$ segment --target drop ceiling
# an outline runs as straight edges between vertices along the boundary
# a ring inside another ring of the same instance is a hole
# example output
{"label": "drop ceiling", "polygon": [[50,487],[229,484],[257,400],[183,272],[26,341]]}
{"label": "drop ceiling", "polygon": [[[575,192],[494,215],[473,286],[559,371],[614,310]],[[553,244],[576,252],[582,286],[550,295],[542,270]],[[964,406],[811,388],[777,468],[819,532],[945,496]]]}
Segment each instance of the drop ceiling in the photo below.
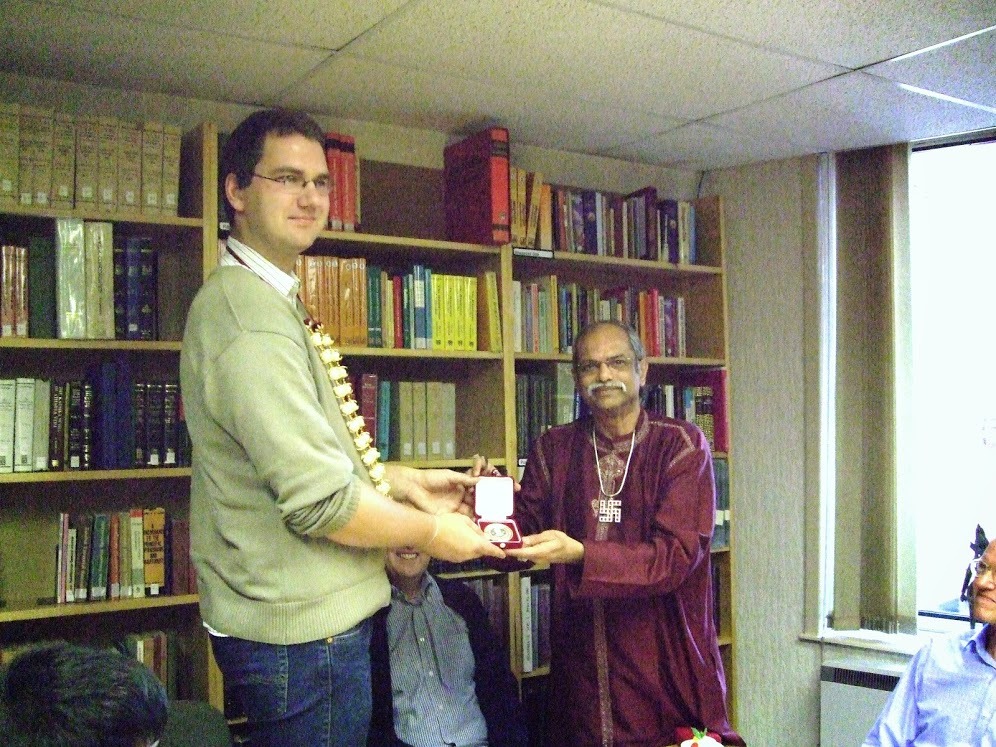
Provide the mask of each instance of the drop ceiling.
{"label": "drop ceiling", "polygon": [[680,3],[647,0],[220,0],[4,0],[0,5],[0,72],[254,106],[286,105],[322,115],[463,134],[492,123],[509,127],[514,142],[671,167],[704,170],[811,153],[931,138],[996,127],[996,0],[684,0]]}

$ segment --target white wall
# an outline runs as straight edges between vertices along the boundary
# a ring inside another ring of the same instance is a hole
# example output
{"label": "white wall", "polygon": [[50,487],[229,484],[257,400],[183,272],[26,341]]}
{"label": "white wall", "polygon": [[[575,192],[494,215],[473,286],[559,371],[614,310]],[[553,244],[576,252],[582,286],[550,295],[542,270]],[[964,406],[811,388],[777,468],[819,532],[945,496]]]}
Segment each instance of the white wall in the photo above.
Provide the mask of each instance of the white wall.
{"label": "white wall", "polygon": [[734,678],[738,728],[750,745],[817,745],[819,740],[819,647],[797,639],[803,630],[805,477],[803,348],[804,274],[816,251],[808,246],[812,199],[810,194],[815,158],[765,163],[709,173],[703,183],[703,194],[720,194],[724,200],[729,305],[732,454],[733,558],[736,649]]}

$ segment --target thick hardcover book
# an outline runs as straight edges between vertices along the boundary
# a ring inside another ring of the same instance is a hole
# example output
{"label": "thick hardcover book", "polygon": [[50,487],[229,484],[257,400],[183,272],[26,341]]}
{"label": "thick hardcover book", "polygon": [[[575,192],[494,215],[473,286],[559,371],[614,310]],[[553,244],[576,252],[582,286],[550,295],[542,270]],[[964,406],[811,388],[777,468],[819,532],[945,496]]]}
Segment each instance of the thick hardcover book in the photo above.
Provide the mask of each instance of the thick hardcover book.
{"label": "thick hardcover book", "polygon": [[135,434],[133,420],[133,379],[131,366],[128,356],[122,355],[116,358],[114,368],[115,377],[114,384],[114,419],[113,424],[115,435],[113,440],[115,445],[114,462],[114,469],[128,469],[135,466]]}
{"label": "thick hardcover book", "polygon": [[444,148],[444,196],[446,235],[449,240],[487,244],[501,244],[510,242],[509,166],[509,132],[506,128],[494,127],[482,131]]}
{"label": "thick hardcover book", "polygon": [[16,205],[19,200],[19,133],[20,129],[19,118],[20,105],[15,103],[0,103],[0,205]]}
{"label": "thick hardcover book", "polygon": [[118,153],[119,149],[118,136],[118,118],[101,116],[98,120],[99,134],[98,152],[99,156],[98,169],[98,206],[103,212],[110,213],[116,212],[118,203]]}
{"label": "thick hardcover book", "polygon": [[360,408],[360,414],[363,418],[367,430],[375,445],[377,440],[378,391],[378,375],[374,373],[361,373],[358,397]]}
{"label": "thick hardcover book", "polygon": [[164,429],[165,425],[164,416],[165,388],[163,382],[148,382],[146,390],[145,427],[146,439],[146,465],[152,467],[159,467],[164,465],[165,454],[164,449]]}
{"label": "thick hardcover book", "polygon": [[428,454],[426,399],[427,393],[425,381],[414,381],[412,385],[412,402],[411,406],[413,430],[412,435],[414,458],[421,461],[426,459]]}
{"label": "thick hardcover book", "polygon": [[146,428],[147,418],[147,383],[139,381],[132,382],[131,399],[132,432],[134,436],[134,449],[132,455],[131,467],[145,467],[148,462],[148,440]]}
{"label": "thick hardcover book", "polygon": [[97,420],[96,397],[94,383],[85,379],[82,383],[82,407],[81,422],[82,442],[81,463],[80,468],[84,470],[94,469],[96,465],[95,442],[95,433],[97,426]]}
{"label": "thick hardcover book", "polygon": [[114,303],[113,226],[110,222],[87,221],[84,225],[84,241],[86,309],[86,338],[91,339],[114,339]]}
{"label": "thick hardcover book", "polygon": [[106,513],[98,513],[93,516],[92,535],[92,547],[90,563],[89,598],[93,601],[99,601],[107,598],[107,591],[109,564],[110,532],[110,516]]}
{"label": "thick hardcover book", "polygon": [[79,209],[97,209],[99,198],[98,184],[100,157],[100,124],[96,116],[83,115],[76,117],[75,198],[75,207]]}
{"label": "thick hardcover book", "polygon": [[163,125],[163,144],[161,202],[162,214],[177,216],[179,196],[179,183],[182,131],[177,125]]}
{"label": "thick hardcover book", "polygon": [[121,597],[120,550],[121,543],[120,526],[120,512],[112,512],[109,516],[108,572],[107,577],[107,595],[109,599],[117,599]]}
{"label": "thick hardcover book", "polygon": [[138,339],[145,340],[157,340],[158,304],[158,275],[157,252],[150,239],[141,240],[139,251],[138,316]]}
{"label": "thick hardcover book", "polygon": [[178,430],[179,384],[175,382],[164,382],[163,387],[163,397],[162,422],[163,426],[162,449],[163,460],[162,465],[168,467],[178,466]]}
{"label": "thick hardcover book", "polygon": [[658,223],[662,260],[674,264],[679,263],[678,230],[678,201],[671,199],[661,199],[658,204]]}
{"label": "thick hardcover book", "polygon": [[27,377],[18,377],[15,384],[15,394],[13,468],[13,472],[29,472],[33,470],[33,456],[35,380]]}
{"label": "thick hardcover book", "polygon": [[142,214],[157,215],[162,214],[163,140],[163,123],[148,121],[143,124],[142,139],[142,162],[141,166],[142,182],[141,210]]}
{"label": "thick hardcover book", "polygon": [[56,337],[56,260],[54,242],[50,236],[34,236],[29,238],[27,251],[28,273],[28,335],[32,338],[52,339]]}
{"label": "thick hardcover book", "polygon": [[145,597],[145,581],[144,570],[145,566],[144,553],[144,512],[142,508],[131,508],[129,517],[130,539],[132,597]]}
{"label": "thick hardcover book", "polygon": [[169,568],[170,568],[169,587],[170,593],[175,595],[192,593],[189,581],[191,573],[190,567],[191,563],[189,552],[189,519],[172,516],[169,520],[170,533]]}
{"label": "thick hardcover book", "polygon": [[67,421],[68,425],[66,432],[66,459],[65,469],[72,470],[79,470],[83,468],[83,382],[79,380],[68,381],[66,407],[68,415]]}
{"label": "thick hardcover book", "polygon": [[0,379],[0,473],[13,473],[14,457],[16,397],[16,379]]}
{"label": "thick hardcover book", "polygon": [[383,330],[382,311],[383,307],[381,295],[381,279],[382,271],[378,266],[368,265],[366,270],[367,294],[366,292],[368,329],[367,340],[368,347],[383,347]]}
{"label": "thick hardcover book", "polygon": [[165,540],[166,514],[164,507],[144,508],[143,515],[143,545],[144,583],[147,596],[157,596],[163,593],[166,581]]}
{"label": "thick hardcover book", "polygon": [[341,231],[343,227],[342,205],[341,194],[343,176],[340,173],[342,162],[339,155],[342,146],[341,142],[342,134],[335,132],[326,132],[324,143],[327,167],[329,172],[329,184],[330,188],[328,226],[331,231]]}
{"label": "thick hardcover book", "polygon": [[34,431],[32,441],[32,471],[45,471],[49,469],[49,437],[51,397],[51,384],[49,380],[40,379],[35,381],[33,425]]}
{"label": "thick hardcover book", "polygon": [[390,380],[380,379],[377,386],[378,394],[376,436],[375,444],[382,457],[386,459],[389,453],[392,418],[392,400],[391,396],[392,388]]}
{"label": "thick hardcover book", "polygon": [[119,538],[119,556],[118,560],[120,593],[121,598],[129,598],[133,596],[132,579],[131,540],[131,531],[130,510],[117,511]]}
{"label": "thick hardcover book", "polygon": [[118,138],[118,212],[126,214],[139,213],[141,206],[141,169],[142,147],[142,130],[138,124],[123,121],[119,122]]}
{"label": "thick hardcover book", "polygon": [[358,192],[357,161],[355,137],[341,133],[339,141],[339,151],[338,155],[340,164],[339,171],[341,180],[339,190],[339,197],[341,205],[342,231],[352,232],[358,230]]}
{"label": "thick hardcover book", "polygon": [[87,330],[86,318],[85,246],[83,220],[67,218],[58,218],[56,223],[56,299],[58,334],[59,338],[70,339],[85,339]]}
{"label": "thick hardcover book", "polygon": [[87,514],[81,514],[76,517],[77,527],[76,580],[75,602],[86,601],[89,597],[89,585],[92,549],[92,539],[93,517]]}
{"label": "thick hardcover book", "polygon": [[534,613],[532,603],[532,578],[527,574],[523,574],[520,578],[520,614],[522,638],[521,643],[522,647],[521,672],[526,673],[533,671],[533,626],[532,622]]}

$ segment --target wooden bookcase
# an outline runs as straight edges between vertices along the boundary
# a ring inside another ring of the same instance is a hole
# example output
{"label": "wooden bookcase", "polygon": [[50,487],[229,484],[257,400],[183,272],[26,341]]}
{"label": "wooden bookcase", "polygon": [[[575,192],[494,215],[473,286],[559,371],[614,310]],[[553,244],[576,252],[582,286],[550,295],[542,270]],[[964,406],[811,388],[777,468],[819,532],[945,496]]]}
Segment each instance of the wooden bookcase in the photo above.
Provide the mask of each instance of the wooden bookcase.
{"label": "wooden bookcase", "polygon": [[[221,704],[220,690],[211,681],[207,638],[198,617],[197,594],[55,604],[55,548],[58,542],[58,514],[124,510],[136,506],[164,506],[170,515],[189,515],[190,468],[175,467],[137,469],[0,473],[0,645],[5,649],[40,640],[63,639],[93,643],[111,642],[132,633],[163,629],[177,632],[178,694]],[[57,210],[34,207],[3,206],[0,210],[0,229],[5,243],[22,243],[31,235],[55,236],[55,218],[111,221],[115,236],[150,235],[158,252],[158,340],[151,341],[0,338],[0,368],[5,378],[82,378],[96,365],[112,357],[126,356],[136,377],[178,380],[180,343],[187,309],[210,268],[216,263],[216,129],[206,124],[183,136],[179,217],[122,214],[87,210]]]}
{"label": "wooden bookcase", "polygon": [[[510,245],[503,252],[503,309],[512,309],[511,279],[526,282],[553,275],[560,281],[575,282],[584,287],[606,289],[623,286],[639,290],[658,289],[662,295],[679,295],[685,298],[687,323],[687,355],[683,357],[651,357],[647,384],[680,383],[683,374],[706,370],[726,370],[728,358],[728,325],[725,265],[725,246],[722,205],[718,196],[695,200],[698,264],[680,265],[652,261],[556,252],[552,258],[516,255]],[[730,549],[728,545],[712,550],[712,561],[717,579],[718,635],[727,681],[731,723],[735,718],[735,699],[732,687],[734,634],[731,598],[733,578]],[[512,427],[506,436],[507,462],[515,465],[518,452],[514,418],[515,393],[514,378],[516,373],[544,373],[554,376],[554,364],[570,362],[572,356],[562,353],[530,353],[512,353],[506,357],[511,370],[505,381],[507,402],[512,409]],[[521,602],[515,578],[509,581],[513,671],[523,680],[548,675],[546,666],[523,674],[521,648],[523,632],[517,610]],[[513,332],[508,324],[504,329],[506,350],[513,350]],[[729,391],[725,391],[726,432],[729,436]],[[732,473],[731,453],[718,451],[715,456],[726,457]]]}
{"label": "wooden bookcase", "polygon": [[[323,232],[309,253],[364,258],[369,263],[396,273],[420,262],[438,273],[477,276],[488,269],[497,273],[504,321],[512,304],[512,280],[552,274],[601,288],[623,285],[679,293],[686,297],[688,321],[688,357],[651,359],[650,382],[674,381],[683,371],[724,368],[728,360],[726,288],[721,204],[714,197],[696,201],[699,265],[687,266],[559,253],[547,260],[515,256],[511,246],[496,247],[444,241],[441,174],[438,170],[363,161],[362,233]],[[222,684],[198,615],[196,595],[57,605],[40,599],[51,597],[58,511],[120,510],[135,505],[165,505],[168,511],[187,513],[189,506],[189,468],[0,474],[0,646],[53,638],[87,641],[111,638],[135,631],[169,627],[185,633],[184,657],[190,694],[223,708]],[[198,287],[218,262],[218,138],[215,126],[204,125],[184,137],[181,170],[180,214],[178,218],[126,217],[110,214],[11,208],[0,211],[0,227],[7,242],[37,232],[54,232],[54,217],[112,220],[116,231],[153,233],[163,248],[159,258],[160,342],[39,340],[0,337],[0,366],[5,377],[79,376],[104,356],[126,352],[136,370],[177,377],[180,345],[186,312]],[[503,352],[421,350],[342,347],[350,373],[371,372],[388,379],[449,381],[457,385],[455,459],[407,461],[414,467],[468,468],[477,452],[513,474],[516,470],[515,373],[547,368],[570,359],[566,354],[515,354],[510,324],[503,322]],[[733,577],[729,548],[713,552],[720,579],[720,642],[732,695],[733,639],[731,596]],[[520,678],[543,677],[545,668],[522,674],[519,573],[499,575],[508,599],[508,639],[513,670]]]}

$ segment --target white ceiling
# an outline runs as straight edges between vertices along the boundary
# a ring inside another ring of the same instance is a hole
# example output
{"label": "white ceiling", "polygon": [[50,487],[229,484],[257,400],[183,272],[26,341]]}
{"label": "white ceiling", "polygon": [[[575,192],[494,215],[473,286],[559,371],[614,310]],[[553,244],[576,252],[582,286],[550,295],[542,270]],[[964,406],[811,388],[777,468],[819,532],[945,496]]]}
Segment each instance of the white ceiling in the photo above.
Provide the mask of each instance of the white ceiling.
{"label": "white ceiling", "polygon": [[466,134],[488,123],[508,126],[514,142],[697,170],[818,152],[924,139],[996,126],[996,0],[325,0],[0,0],[0,70],[47,78],[250,105],[284,105],[324,115]]}

